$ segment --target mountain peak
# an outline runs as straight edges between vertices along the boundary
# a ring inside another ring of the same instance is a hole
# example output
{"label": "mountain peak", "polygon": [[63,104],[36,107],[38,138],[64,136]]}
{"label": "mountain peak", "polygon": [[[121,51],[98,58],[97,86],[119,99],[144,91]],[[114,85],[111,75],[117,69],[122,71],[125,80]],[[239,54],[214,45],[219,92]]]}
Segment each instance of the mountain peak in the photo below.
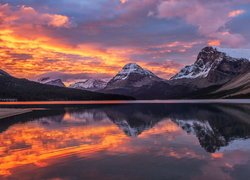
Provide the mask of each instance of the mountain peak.
{"label": "mountain peak", "polygon": [[209,46],[204,48],[200,51],[194,64],[185,67],[177,74],[170,79],[181,79],[185,78],[188,79],[201,78],[205,78],[209,75],[211,70],[213,71],[217,70],[224,74],[237,74],[242,70],[244,69],[244,64],[248,64],[249,60],[242,58],[237,58],[229,56],[226,52],[222,52],[215,47],[214,47]]}
{"label": "mountain peak", "polygon": [[109,81],[105,89],[119,89],[123,88],[127,89],[129,87],[140,87],[144,85],[148,85],[154,83],[152,82],[162,80],[150,71],[146,69],[143,69],[142,67],[135,63],[128,63]]}

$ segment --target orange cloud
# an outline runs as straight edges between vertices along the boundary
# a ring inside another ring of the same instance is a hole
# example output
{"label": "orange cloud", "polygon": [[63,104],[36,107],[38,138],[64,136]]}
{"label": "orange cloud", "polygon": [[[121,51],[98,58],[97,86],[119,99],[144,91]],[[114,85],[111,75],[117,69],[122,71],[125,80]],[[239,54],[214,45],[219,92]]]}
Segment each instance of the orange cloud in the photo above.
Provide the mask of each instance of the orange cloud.
{"label": "orange cloud", "polygon": [[220,46],[221,43],[220,40],[209,40],[208,43],[209,46]]}
{"label": "orange cloud", "polygon": [[232,18],[240,15],[245,13],[245,11],[243,10],[236,10],[229,12],[228,17]]}

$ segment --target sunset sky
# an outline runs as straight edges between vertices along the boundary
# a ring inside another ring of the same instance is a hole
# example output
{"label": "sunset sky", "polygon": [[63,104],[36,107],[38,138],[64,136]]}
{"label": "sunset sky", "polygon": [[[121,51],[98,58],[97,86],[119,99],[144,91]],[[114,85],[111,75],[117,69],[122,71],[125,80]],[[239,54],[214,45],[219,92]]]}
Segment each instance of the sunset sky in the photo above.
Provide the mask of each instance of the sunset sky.
{"label": "sunset sky", "polygon": [[174,74],[183,66],[194,62],[200,49],[207,45],[231,48],[239,48],[250,49],[250,0],[125,0],[0,0],[0,68],[17,77],[33,79],[39,76],[49,75],[53,77],[61,77],[65,82],[74,79],[82,79],[93,77],[109,78],[116,74],[126,63],[134,62],[150,70],[161,77],[168,78]]}

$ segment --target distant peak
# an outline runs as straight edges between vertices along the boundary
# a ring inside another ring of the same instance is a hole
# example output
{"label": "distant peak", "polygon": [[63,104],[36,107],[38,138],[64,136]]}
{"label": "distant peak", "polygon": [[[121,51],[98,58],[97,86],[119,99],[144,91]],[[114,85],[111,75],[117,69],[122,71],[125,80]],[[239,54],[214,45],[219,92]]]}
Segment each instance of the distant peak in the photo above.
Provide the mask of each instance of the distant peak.
{"label": "distant peak", "polygon": [[38,79],[37,82],[44,84],[57,86],[61,87],[65,87],[65,85],[61,79],[57,78],[58,79],[53,79],[49,77],[42,77]]}
{"label": "distant peak", "polygon": [[108,83],[104,80],[100,79],[85,79],[87,80],[77,82],[73,84],[72,84],[68,87],[72,88],[81,89],[96,90],[103,89],[107,84]]}

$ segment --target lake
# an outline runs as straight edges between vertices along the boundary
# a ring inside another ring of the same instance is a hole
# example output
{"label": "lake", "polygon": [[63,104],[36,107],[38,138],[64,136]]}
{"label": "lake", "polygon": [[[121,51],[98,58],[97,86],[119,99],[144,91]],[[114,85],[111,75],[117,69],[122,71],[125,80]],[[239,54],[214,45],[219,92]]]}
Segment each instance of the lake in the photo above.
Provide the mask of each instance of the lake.
{"label": "lake", "polygon": [[248,100],[238,101],[222,101],[216,102],[210,101],[203,103],[199,101],[183,101],[176,103],[175,101],[126,103],[127,102],[93,103],[23,103],[19,105],[2,103],[0,107],[32,107],[36,109],[32,112],[0,120],[0,179],[115,179],[186,179],[211,179],[215,180],[230,179],[248,179],[250,175],[250,104]]}

